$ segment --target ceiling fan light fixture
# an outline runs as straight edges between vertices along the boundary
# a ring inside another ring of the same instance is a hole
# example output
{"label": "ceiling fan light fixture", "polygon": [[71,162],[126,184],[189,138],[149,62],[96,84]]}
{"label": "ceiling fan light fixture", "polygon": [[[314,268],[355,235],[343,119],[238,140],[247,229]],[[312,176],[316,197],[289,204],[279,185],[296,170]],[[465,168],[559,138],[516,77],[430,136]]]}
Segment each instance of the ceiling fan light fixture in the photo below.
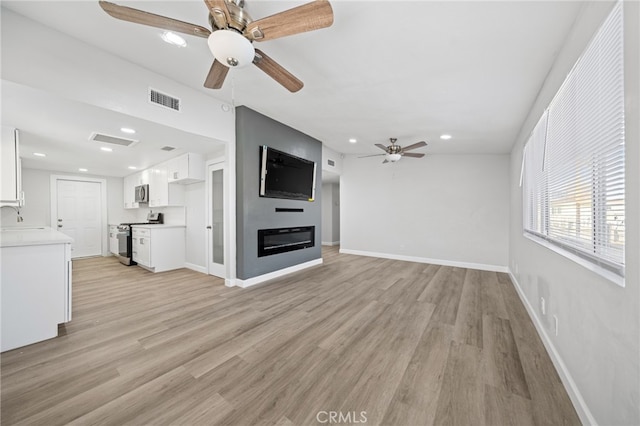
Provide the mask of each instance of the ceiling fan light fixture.
{"label": "ceiling fan light fixture", "polygon": [[396,162],[400,160],[402,156],[400,155],[402,154],[395,153],[393,154],[388,154],[386,155],[386,159],[390,162]]}
{"label": "ceiling fan light fixture", "polygon": [[208,45],[212,53],[218,62],[230,68],[240,68],[252,63],[255,56],[255,49],[249,40],[242,35],[233,30],[216,30],[208,38]]}

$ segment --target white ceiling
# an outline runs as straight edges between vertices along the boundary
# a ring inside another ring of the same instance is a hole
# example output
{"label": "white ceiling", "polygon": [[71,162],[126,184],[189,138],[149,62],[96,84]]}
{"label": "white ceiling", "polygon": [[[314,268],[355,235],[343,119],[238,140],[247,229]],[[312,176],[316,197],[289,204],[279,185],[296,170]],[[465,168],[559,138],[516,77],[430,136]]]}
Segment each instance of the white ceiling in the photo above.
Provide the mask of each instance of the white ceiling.
{"label": "white ceiling", "polygon": [[[226,102],[247,106],[316,138],[338,152],[349,154],[370,154],[379,152],[374,143],[387,143],[389,137],[396,137],[402,146],[426,139],[430,146],[419,151],[430,153],[468,153],[477,154],[508,153],[553,61],[581,7],[578,1],[410,1],[355,1],[333,0],[334,25],[326,29],[255,44],[305,82],[305,87],[299,93],[291,94],[255,67],[230,71],[223,89],[216,91],[203,88],[202,84],[212,61],[205,39],[190,37],[186,48],[173,47],[161,41],[160,30],[117,20],[106,15],[95,1],[2,1],[2,6]],[[206,7],[202,1],[116,1],[117,3],[208,27]],[[246,0],[246,9],[255,20],[306,2],[301,1]],[[66,129],[61,125],[60,132],[69,131],[69,137],[86,139],[86,128]],[[197,144],[206,142],[195,137],[188,149],[197,151]],[[441,141],[438,136],[443,133],[453,134],[453,140]],[[99,123],[108,128],[110,116],[101,116]],[[77,148],[78,159],[89,158],[87,152]],[[172,130],[160,128],[156,130],[160,135]],[[32,108],[25,99],[20,108]],[[12,112],[3,104],[3,116]],[[47,131],[56,127],[56,122],[49,122]],[[351,137],[359,139],[357,144],[347,143]],[[15,119],[23,112],[16,106]],[[44,94],[33,93],[33,99]]]}
{"label": "white ceiling", "polygon": [[[20,148],[23,167],[57,171],[78,172],[79,168],[85,168],[89,174],[108,176],[124,176],[135,172],[129,166],[142,170],[186,152],[205,154],[216,152],[224,153],[224,145],[211,139],[113,111],[61,98],[42,91],[9,82],[2,81],[2,121],[20,129]],[[115,137],[137,140],[135,144],[127,148],[116,145],[91,141],[90,136],[95,132]],[[123,134],[119,129],[123,126],[137,130],[134,135]],[[160,149],[166,146],[171,146],[177,149],[168,152]],[[33,155],[34,152],[47,154],[44,158]],[[111,152],[100,151],[102,147],[112,148]]]}

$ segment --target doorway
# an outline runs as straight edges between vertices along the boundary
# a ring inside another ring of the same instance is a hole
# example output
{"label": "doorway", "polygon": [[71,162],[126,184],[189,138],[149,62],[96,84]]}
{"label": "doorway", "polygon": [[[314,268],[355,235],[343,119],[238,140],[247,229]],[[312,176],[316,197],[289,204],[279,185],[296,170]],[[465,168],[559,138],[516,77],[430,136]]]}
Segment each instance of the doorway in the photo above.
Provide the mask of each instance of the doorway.
{"label": "doorway", "polygon": [[220,162],[207,165],[207,217],[206,221],[207,237],[207,264],[208,274],[222,278],[226,278],[225,269],[225,166],[225,162]]}
{"label": "doorway", "polygon": [[322,232],[321,230],[322,245],[327,246],[339,246],[340,242],[340,183],[338,175],[334,176],[328,172],[323,172],[322,197]]}
{"label": "doorway", "polygon": [[51,176],[51,227],[74,239],[71,245],[71,257],[76,258],[102,255],[104,248],[106,228],[106,182],[101,179],[87,179],[76,177]]}

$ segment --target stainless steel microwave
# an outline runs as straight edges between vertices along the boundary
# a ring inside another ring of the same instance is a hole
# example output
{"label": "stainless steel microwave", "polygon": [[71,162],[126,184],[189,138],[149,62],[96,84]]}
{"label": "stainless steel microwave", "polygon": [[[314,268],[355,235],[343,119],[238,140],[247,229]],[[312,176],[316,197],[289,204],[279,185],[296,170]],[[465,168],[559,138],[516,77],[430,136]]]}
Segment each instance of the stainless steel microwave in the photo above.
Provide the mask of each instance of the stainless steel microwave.
{"label": "stainless steel microwave", "polygon": [[135,202],[142,203],[148,203],[149,199],[149,186],[148,184],[144,184],[135,187]]}

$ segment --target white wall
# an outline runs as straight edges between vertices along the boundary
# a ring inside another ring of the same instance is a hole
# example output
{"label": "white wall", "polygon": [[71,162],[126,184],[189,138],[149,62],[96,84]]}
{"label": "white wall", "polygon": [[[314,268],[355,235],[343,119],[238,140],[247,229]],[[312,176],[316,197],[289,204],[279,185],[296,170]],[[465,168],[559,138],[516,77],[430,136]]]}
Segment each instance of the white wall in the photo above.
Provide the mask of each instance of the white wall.
{"label": "white wall", "polygon": [[[343,165],[343,155],[323,145],[322,148],[322,170],[329,171],[336,174],[340,175],[342,173]],[[333,161],[334,165],[333,166],[328,163],[329,160]]]}
{"label": "white wall", "polygon": [[341,211],[341,250],[345,252],[368,252],[444,264],[461,263],[484,269],[505,270],[508,261],[509,157],[505,155],[429,155],[422,159],[404,159],[394,164],[382,164],[379,158],[365,158],[345,157],[340,185]]}
{"label": "white wall", "polygon": [[21,210],[24,221],[20,223],[16,223],[16,213],[10,209],[2,208],[2,227],[19,226],[23,227],[34,226],[50,226],[50,175],[61,175],[105,179],[107,183],[107,207],[108,223],[118,223],[135,220],[136,216],[135,211],[128,211],[123,208],[123,178],[109,177],[81,174],[55,172],[51,171],[25,168],[22,172],[22,182],[25,195],[25,205]]}
{"label": "white wall", "polygon": [[[20,209],[24,221],[20,223],[16,221],[16,214],[12,209],[3,208],[1,226],[8,227],[52,226],[50,214],[51,210],[51,201],[50,180],[52,175],[76,176],[106,180],[107,190],[107,215],[106,222],[114,224],[136,220],[136,211],[123,209],[123,178],[57,172],[53,171],[23,168],[22,173],[22,183],[25,194],[25,205]],[[108,254],[108,229],[105,225],[102,236],[103,240],[103,255]]]}
{"label": "white wall", "polygon": [[[532,316],[584,423],[607,425],[640,425],[640,201],[640,113],[638,105],[640,100],[639,76],[640,2],[625,2],[625,32],[626,174],[626,286],[622,288],[564,257],[524,237],[522,229],[522,198],[519,184],[523,146],[530,132],[596,29],[611,9],[612,2],[590,2],[574,26],[573,30],[548,76],[511,153],[510,267],[518,286],[531,310]],[[552,315],[557,315],[559,322],[559,335],[555,336]],[[540,307],[540,297],[546,298],[547,314],[543,316]]]}

